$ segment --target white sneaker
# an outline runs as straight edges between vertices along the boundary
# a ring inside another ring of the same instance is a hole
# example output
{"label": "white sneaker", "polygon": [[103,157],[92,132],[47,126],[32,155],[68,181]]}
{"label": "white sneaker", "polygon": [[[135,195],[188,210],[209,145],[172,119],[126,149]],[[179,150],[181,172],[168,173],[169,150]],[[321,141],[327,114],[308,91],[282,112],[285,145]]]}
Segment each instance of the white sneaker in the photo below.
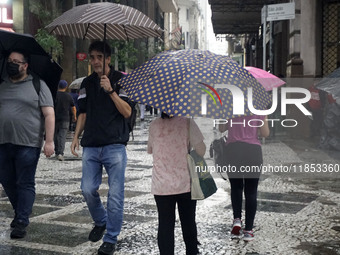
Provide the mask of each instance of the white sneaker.
{"label": "white sneaker", "polygon": [[57,156],[58,161],[59,160],[60,161],[64,161],[64,156],[60,154]]}
{"label": "white sneaker", "polygon": [[232,231],[231,229],[231,234],[235,236],[239,236],[241,235],[241,231],[240,231],[242,226],[242,222],[240,218],[235,218],[233,222]]}
{"label": "white sneaker", "polygon": [[245,229],[243,232],[244,235],[243,238],[244,241],[253,241],[254,239],[254,234],[252,230],[246,231]]}

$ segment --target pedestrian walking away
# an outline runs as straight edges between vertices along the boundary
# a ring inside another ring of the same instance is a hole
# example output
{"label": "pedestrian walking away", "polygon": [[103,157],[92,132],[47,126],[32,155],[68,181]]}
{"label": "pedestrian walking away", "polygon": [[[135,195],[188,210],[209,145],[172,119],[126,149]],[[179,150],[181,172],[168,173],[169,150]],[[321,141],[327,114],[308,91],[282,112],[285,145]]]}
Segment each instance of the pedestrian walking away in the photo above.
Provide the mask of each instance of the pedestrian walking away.
{"label": "pedestrian walking away", "polygon": [[55,146],[55,152],[56,158],[60,161],[64,161],[64,152],[67,133],[69,128],[70,120],[70,107],[72,112],[72,121],[75,122],[77,118],[76,113],[76,108],[73,99],[70,94],[66,92],[68,84],[64,79],[59,82],[58,88],[55,105],[55,134],[54,138]]}
{"label": "pedestrian walking away", "polygon": [[[54,144],[53,140],[55,120],[52,95],[50,90],[43,80],[37,80],[40,84],[39,90],[35,90],[34,79],[39,79],[28,73],[29,63],[29,55],[22,51],[14,50],[8,55],[6,66],[7,74],[0,86],[0,100],[1,104],[0,111],[0,181],[5,191],[14,210],[14,218],[10,225],[12,229],[10,236],[12,238],[23,238],[26,234],[26,229],[29,224],[29,219],[35,198],[35,174],[42,147],[45,155],[49,158],[54,152]],[[44,141],[44,130],[45,132],[45,144]]]}
{"label": "pedestrian walking away", "polygon": [[[78,156],[77,150],[79,150],[79,136],[84,132],[81,141],[81,146],[83,147],[82,162],[82,172],[81,189],[86,202],[95,225],[89,235],[89,240],[95,242],[99,241],[103,238],[103,243],[98,250],[98,254],[113,254],[115,249],[117,238],[121,230],[123,217],[124,187],[125,170],[127,162],[126,150],[125,147],[129,139],[129,130],[127,120],[131,114],[132,108],[132,103],[128,98],[125,91],[116,86],[116,82],[123,76],[121,72],[115,71],[109,64],[111,61],[111,50],[107,43],[96,41],[90,45],[89,49],[90,63],[94,71],[91,75],[84,79],[81,85],[78,99],[79,109],[79,114],[76,128],[73,140],[71,146],[71,150],[74,155]],[[99,195],[98,190],[102,180],[102,173],[103,165],[108,175],[108,181],[109,189],[107,199],[107,209],[105,209]],[[106,228],[106,233],[104,237],[103,236]],[[105,57],[105,67],[103,64]]]}
{"label": "pedestrian walking away", "polygon": [[[226,124],[219,125],[220,132],[228,131],[228,135],[226,148],[224,152],[224,165],[229,166],[228,169],[233,169],[233,171],[227,172],[231,188],[231,200],[234,218],[231,232],[232,238],[240,238],[243,236],[243,241],[250,241],[254,240],[254,235],[253,228],[255,216],[257,208],[257,189],[263,161],[261,144],[258,138],[258,134],[262,137],[269,137],[269,129],[267,119],[267,117],[253,115],[234,118],[232,119]],[[243,191],[245,195],[245,226],[242,232],[242,201]],[[256,171],[243,171],[246,169],[259,169]],[[252,125],[247,125],[250,121]]]}
{"label": "pedestrian walking away", "polygon": [[159,117],[150,124],[149,133],[148,145],[147,149],[148,153],[153,154],[153,163],[151,193],[154,194],[158,212],[158,232],[157,237],[159,250],[161,255],[174,255],[174,247],[175,209],[177,204],[187,255],[193,255],[199,253],[198,247],[196,220],[195,222],[196,206],[196,200],[191,200],[190,185],[190,177],[187,162],[187,155],[190,148],[194,148],[199,155],[203,156],[205,152],[204,138],[196,123],[191,118],[190,120],[184,117],[170,117],[163,112],[160,119]]}

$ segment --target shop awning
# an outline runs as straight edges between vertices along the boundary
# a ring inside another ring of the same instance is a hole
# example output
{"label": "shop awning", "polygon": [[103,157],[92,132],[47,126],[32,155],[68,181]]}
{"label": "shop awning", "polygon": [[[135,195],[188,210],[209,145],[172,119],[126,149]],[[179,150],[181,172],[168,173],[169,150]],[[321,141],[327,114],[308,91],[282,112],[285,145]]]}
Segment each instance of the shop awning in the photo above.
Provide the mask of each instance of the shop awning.
{"label": "shop awning", "polygon": [[237,34],[258,33],[259,27],[261,24],[261,10],[264,5],[286,2],[289,2],[286,0],[209,0],[209,4],[211,5],[212,15],[212,22],[215,35],[216,34]]}

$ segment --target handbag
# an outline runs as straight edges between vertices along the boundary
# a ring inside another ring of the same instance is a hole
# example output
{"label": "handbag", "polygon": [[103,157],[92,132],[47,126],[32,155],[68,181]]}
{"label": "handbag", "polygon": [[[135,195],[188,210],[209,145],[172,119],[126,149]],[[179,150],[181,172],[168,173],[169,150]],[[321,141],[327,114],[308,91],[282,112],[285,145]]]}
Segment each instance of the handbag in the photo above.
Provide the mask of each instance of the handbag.
{"label": "handbag", "polygon": [[226,165],[225,164],[225,154],[226,140],[227,138],[225,136],[221,137],[221,138],[213,140],[212,144],[211,142],[209,153],[210,151],[210,158],[213,158],[215,163],[215,165],[222,166]]}
{"label": "handbag", "polygon": [[188,168],[190,173],[191,183],[191,200],[201,200],[207,198],[213,194],[217,191],[217,187],[215,182],[212,176],[209,171],[206,163],[203,157],[198,154],[194,149],[187,154]]}

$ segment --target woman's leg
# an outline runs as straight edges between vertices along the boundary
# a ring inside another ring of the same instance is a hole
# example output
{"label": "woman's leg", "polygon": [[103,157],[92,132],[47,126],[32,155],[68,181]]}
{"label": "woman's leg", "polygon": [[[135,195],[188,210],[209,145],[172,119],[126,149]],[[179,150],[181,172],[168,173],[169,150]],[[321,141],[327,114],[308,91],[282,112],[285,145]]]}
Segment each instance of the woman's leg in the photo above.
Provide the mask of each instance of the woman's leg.
{"label": "woman's leg", "polygon": [[196,200],[191,200],[191,194],[189,191],[188,193],[180,194],[175,197],[177,197],[178,209],[180,218],[183,237],[186,247],[186,255],[194,255],[198,254],[198,250],[197,229],[195,218],[196,210]]}
{"label": "woman's leg", "polygon": [[252,179],[246,178],[245,181],[245,186],[244,190],[245,196],[245,206],[246,210],[245,221],[245,230],[252,230],[256,212],[257,208],[257,193],[258,183],[259,179],[257,178]]}
{"label": "woman's leg", "polygon": [[233,214],[235,220],[237,218],[241,219],[242,209],[242,205],[243,185],[243,179],[239,178],[229,178],[230,183],[231,187],[231,201],[233,210]]}
{"label": "woman's leg", "polygon": [[174,238],[175,216],[175,212],[176,200],[174,195],[165,196],[155,195],[154,197],[156,202],[158,213],[158,233],[157,237],[158,241],[158,246],[160,251],[160,255],[174,255]]}

